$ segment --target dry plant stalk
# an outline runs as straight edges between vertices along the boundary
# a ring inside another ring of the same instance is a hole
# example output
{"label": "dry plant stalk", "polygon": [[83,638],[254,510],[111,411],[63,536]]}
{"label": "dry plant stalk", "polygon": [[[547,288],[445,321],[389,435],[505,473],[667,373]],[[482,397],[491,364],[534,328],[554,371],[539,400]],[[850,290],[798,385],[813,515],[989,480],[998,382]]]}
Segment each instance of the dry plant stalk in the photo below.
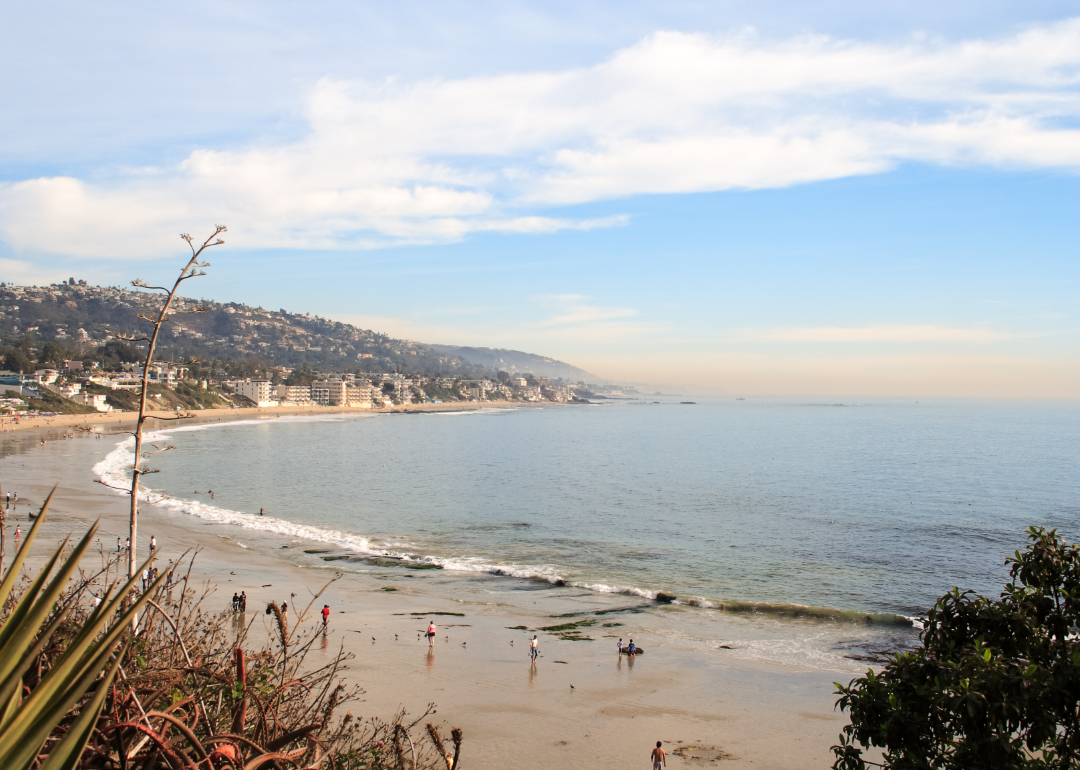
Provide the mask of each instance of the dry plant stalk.
{"label": "dry plant stalk", "polygon": [[[225,243],[219,236],[228,229],[222,225],[217,225],[213,234],[197,249],[191,235],[181,234],[181,238],[187,242],[193,254],[171,288],[149,285],[141,280],[132,280],[132,285],[141,288],[166,292],[166,297],[156,318],[141,314],[137,317],[152,322],[153,330],[148,338],[117,334],[117,338],[132,342],[146,342],[148,345],[143,367],[138,417],[134,433],[135,443],[132,479],[130,493],[130,500],[128,568],[131,577],[136,575],[137,528],[139,477],[156,471],[143,465],[143,428],[148,417],[146,412],[150,369],[152,365],[157,341],[163,325],[170,320],[168,313],[171,305],[181,284],[186,280],[207,274],[202,268],[208,267],[210,263],[198,261],[206,249]],[[203,312],[205,308],[199,308],[194,312]],[[172,419],[180,419],[188,415],[182,415]]]}

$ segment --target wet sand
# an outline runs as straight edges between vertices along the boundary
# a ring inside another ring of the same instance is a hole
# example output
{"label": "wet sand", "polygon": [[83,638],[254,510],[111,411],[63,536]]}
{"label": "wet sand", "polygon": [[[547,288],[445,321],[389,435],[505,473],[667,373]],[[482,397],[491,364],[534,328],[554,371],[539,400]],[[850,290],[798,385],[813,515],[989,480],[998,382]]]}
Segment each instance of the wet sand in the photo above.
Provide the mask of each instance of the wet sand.
{"label": "wet sand", "polygon": [[[552,768],[575,764],[598,768],[646,767],[652,746],[661,739],[668,750],[700,745],[702,757],[726,756],[724,767],[819,768],[831,765],[830,749],[846,720],[833,710],[832,681],[848,681],[860,666],[833,671],[739,660],[718,649],[703,650],[632,614],[618,615],[622,627],[588,629],[597,641],[564,641],[539,631],[542,655],[534,668],[528,661],[528,640],[532,629],[561,622],[550,618],[568,607],[611,609],[635,602],[626,598],[561,593],[523,581],[484,575],[471,580],[492,582],[491,601],[477,601],[477,591],[461,591],[461,579],[438,570],[373,569],[346,573],[312,609],[311,624],[324,601],[332,608],[330,632],[312,664],[342,644],[355,655],[349,676],[367,690],[366,702],[350,706],[354,714],[389,715],[400,706],[418,714],[429,701],[438,704],[437,718],[466,731],[463,761],[476,770],[511,767]],[[147,507],[140,518],[140,555],[153,534],[165,561],[196,545],[202,548],[193,574],[218,586],[214,601],[225,611],[233,591],[245,590],[249,596],[247,619],[260,634],[271,630],[262,611],[267,600],[289,601],[292,618],[336,571],[335,564],[303,553],[316,547],[285,537],[190,519]],[[54,482],[61,484],[37,551],[101,517],[101,550],[115,552],[116,537],[126,538],[125,498],[93,482],[92,466],[114,448],[116,438],[84,436],[39,445],[40,431],[4,434],[0,484],[20,494],[19,508],[7,518],[9,549],[15,524],[28,528],[27,512],[39,504]],[[632,638],[648,652],[634,661],[616,655],[615,640]],[[418,635],[432,617],[440,629],[433,653]],[[683,759],[669,754],[672,767],[700,766],[706,759]],[[463,613],[458,615],[426,615],[432,612]]]}

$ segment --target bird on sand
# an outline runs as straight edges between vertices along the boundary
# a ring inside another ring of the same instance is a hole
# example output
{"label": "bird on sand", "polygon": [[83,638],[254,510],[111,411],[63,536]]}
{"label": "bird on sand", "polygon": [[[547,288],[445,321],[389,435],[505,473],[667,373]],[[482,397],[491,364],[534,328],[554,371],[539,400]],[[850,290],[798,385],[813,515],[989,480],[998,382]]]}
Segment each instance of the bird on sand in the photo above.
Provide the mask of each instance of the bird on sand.
{"label": "bird on sand", "polygon": [[376,641],[375,637],[372,637],[372,642],[374,643]]}
{"label": "bird on sand", "polygon": [[570,689],[573,690],[575,689],[574,685],[570,684]]}
{"label": "bird on sand", "polygon": [[398,640],[398,634],[395,634],[395,640]]}

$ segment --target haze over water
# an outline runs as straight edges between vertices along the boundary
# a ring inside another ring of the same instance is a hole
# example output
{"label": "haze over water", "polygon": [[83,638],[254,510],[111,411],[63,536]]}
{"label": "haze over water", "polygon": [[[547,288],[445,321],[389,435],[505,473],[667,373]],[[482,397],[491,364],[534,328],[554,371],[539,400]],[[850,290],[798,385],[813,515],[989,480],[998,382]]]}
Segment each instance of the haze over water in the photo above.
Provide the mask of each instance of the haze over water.
{"label": "haze over water", "polygon": [[179,499],[168,505],[209,518],[369,551],[403,554],[457,568],[556,578],[600,591],[671,592],[683,600],[809,605],[862,613],[917,615],[953,585],[996,596],[1006,578],[1005,558],[1024,543],[1024,530],[1032,523],[1056,528],[1075,540],[1078,516],[1076,462],[1080,439],[1080,409],[1063,404],[879,401],[841,405],[801,400],[698,400],[694,406],[660,398],[577,407],[528,408],[467,413],[284,419],[167,431],[178,450],[161,457],[153,486]]}

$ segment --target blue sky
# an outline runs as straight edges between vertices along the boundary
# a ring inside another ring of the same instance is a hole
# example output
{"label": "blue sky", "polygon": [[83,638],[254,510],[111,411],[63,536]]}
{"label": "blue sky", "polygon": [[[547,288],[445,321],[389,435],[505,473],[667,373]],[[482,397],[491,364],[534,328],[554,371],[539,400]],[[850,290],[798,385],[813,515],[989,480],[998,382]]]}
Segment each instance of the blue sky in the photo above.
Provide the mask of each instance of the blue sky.
{"label": "blue sky", "polygon": [[1075,397],[1080,390],[1080,270],[1080,11],[1074,3],[689,3],[45,3],[0,5],[0,279],[34,283],[75,275],[102,284],[168,277],[183,254],[177,232],[200,233],[223,221],[230,233],[194,294],[328,316],[416,340],[516,348],[551,355],[611,378],[736,394]]}

